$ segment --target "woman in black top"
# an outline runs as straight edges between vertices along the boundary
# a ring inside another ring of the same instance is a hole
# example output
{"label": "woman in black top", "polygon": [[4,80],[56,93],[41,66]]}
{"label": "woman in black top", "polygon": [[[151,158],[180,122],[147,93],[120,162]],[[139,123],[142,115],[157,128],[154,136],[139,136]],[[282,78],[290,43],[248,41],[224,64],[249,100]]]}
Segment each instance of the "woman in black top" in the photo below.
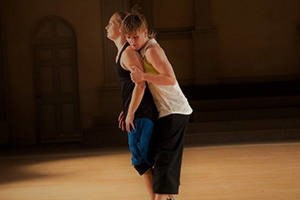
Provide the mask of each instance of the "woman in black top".
{"label": "woman in black top", "polygon": [[133,83],[131,79],[130,74],[134,67],[139,67],[140,70],[144,70],[143,69],[139,54],[127,44],[125,37],[120,30],[122,20],[126,17],[126,13],[116,12],[111,17],[108,24],[105,28],[107,31],[107,37],[113,41],[118,49],[118,53],[116,59],[116,71],[119,76],[121,85],[123,111],[119,117],[119,127],[128,132],[128,141],[131,154],[131,160],[134,167],[140,175],[143,175],[147,189],[152,200],[154,199],[152,180],[152,173],[153,159],[148,156],[149,145],[154,125],[154,121],[157,117],[157,111],[151,95],[145,82]]}

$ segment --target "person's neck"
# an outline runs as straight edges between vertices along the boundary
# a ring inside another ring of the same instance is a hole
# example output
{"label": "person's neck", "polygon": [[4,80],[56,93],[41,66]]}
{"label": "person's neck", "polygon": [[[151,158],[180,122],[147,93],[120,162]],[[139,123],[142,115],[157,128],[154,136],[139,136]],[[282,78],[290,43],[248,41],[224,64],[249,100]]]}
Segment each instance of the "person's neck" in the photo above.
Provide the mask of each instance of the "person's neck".
{"label": "person's neck", "polygon": [[127,42],[125,38],[120,37],[118,38],[114,41],[116,48],[117,46],[118,51],[120,51],[123,47],[126,42]]}
{"label": "person's neck", "polygon": [[126,43],[127,42],[125,38],[121,37],[120,37],[115,40],[114,41],[116,48],[117,46],[118,51],[116,57],[116,62],[118,61],[120,54],[120,53],[122,49]]}
{"label": "person's neck", "polygon": [[142,48],[143,49],[150,39],[151,38],[147,38],[144,43],[138,50],[139,52]]}

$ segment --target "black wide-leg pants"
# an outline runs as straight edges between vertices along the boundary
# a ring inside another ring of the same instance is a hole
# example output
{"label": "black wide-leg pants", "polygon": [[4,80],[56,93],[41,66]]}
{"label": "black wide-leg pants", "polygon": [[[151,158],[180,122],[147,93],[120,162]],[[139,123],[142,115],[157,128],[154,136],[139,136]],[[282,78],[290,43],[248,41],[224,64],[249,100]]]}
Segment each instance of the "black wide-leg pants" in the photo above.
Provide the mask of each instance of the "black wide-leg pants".
{"label": "black wide-leg pants", "polygon": [[189,115],[177,114],[172,114],[158,119],[156,122],[151,145],[153,149],[154,162],[153,173],[153,182],[154,192],[160,194],[178,194],[179,187],[180,181],[180,176],[182,159],[184,140],[184,134],[186,126],[189,120]]}

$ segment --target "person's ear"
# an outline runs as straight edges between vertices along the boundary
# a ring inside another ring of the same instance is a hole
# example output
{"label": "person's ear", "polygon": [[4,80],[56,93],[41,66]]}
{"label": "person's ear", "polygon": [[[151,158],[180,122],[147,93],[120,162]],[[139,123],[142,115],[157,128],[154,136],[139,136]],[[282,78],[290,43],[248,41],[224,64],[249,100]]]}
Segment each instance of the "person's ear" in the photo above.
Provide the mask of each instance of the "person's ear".
{"label": "person's ear", "polygon": [[122,33],[122,31],[121,27],[118,29],[119,33]]}

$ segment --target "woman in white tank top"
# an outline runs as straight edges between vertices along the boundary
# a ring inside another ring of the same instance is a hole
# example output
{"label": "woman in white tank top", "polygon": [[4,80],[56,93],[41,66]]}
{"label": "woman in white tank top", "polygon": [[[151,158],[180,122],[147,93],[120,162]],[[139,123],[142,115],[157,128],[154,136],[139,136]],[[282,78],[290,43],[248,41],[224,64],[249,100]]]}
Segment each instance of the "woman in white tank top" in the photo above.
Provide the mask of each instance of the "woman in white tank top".
{"label": "woman in white tank top", "polygon": [[156,123],[153,139],[153,156],[155,160],[153,171],[153,183],[155,195],[155,200],[173,199],[175,194],[178,194],[183,146],[184,131],[189,119],[189,116],[193,111],[178,84],[173,68],[163,50],[157,42],[148,33],[148,27],[144,16],[138,13],[131,13],[122,21],[122,31],[125,35],[131,47],[140,52],[143,59],[144,67],[144,71],[135,68],[131,74],[132,80],[137,83],[145,80],[148,84],[157,108],[159,112],[159,118]]}

